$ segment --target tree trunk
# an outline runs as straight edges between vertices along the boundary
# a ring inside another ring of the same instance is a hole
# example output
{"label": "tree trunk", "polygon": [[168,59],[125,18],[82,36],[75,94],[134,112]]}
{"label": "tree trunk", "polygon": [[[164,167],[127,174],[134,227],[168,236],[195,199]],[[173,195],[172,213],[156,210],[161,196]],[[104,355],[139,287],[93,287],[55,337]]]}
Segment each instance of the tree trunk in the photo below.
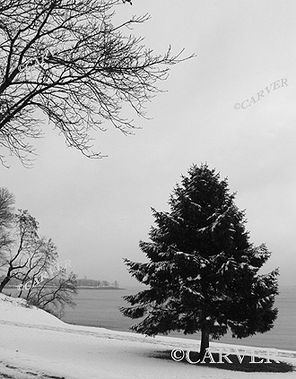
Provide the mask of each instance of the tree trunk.
{"label": "tree trunk", "polygon": [[200,352],[200,356],[201,360],[203,358],[207,348],[209,347],[209,333],[208,329],[204,328],[201,331],[201,337]]}
{"label": "tree trunk", "polygon": [[0,292],[1,294],[3,290],[6,285],[10,280],[10,277],[8,276],[6,276],[0,284]]}
{"label": "tree trunk", "polygon": [[13,269],[12,264],[11,266],[11,261],[9,264],[9,267],[5,277],[0,284],[0,292],[1,294],[3,290],[7,283],[10,281],[11,277],[11,273]]}

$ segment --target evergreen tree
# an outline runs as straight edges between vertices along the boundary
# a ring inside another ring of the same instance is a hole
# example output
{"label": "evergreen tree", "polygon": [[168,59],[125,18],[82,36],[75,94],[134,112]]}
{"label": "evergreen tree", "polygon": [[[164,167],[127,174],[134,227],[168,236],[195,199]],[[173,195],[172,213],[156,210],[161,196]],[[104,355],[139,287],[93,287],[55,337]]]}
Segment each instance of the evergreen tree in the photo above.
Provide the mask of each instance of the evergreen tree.
{"label": "evergreen tree", "polygon": [[273,307],[275,295],[278,294],[277,269],[267,274],[259,275],[259,270],[270,257],[270,253],[264,244],[255,247],[249,240],[249,234],[245,228],[245,212],[238,209],[234,202],[235,194],[229,192],[227,179],[221,180],[219,173],[204,164],[199,167],[195,165],[190,168],[187,177],[182,176],[181,184],[176,186],[169,200],[170,212],[153,211],[156,226],[152,227],[149,234],[151,242],[140,242],[140,247],[150,261],[146,263],[138,263],[125,259],[130,273],[140,282],[150,287],[134,295],[124,297],[131,305],[120,309],[124,315],[133,318],[142,318],[138,324],[132,326],[131,330],[148,335],[165,334],[175,330],[190,334],[201,331],[201,341],[200,354],[204,354],[209,344],[209,338],[218,339],[230,329],[233,337],[241,338],[271,330],[277,315],[277,309]]}

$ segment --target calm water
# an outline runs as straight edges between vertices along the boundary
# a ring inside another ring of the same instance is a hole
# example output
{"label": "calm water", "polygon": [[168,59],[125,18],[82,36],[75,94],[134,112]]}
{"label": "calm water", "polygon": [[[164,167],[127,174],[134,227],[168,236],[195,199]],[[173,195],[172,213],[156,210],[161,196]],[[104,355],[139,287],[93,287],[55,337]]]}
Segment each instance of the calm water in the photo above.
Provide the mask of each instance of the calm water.
{"label": "calm water", "polygon": [[[94,290],[80,289],[75,301],[77,305],[74,309],[66,308],[63,320],[70,323],[91,326],[97,326],[107,328],[113,330],[128,331],[131,324],[137,321],[122,316],[118,307],[127,305],[121,296],[137,293],[140,290],[135,288],[123,290]],[[296,351],[296,287],[282,287],[279,295],[275,303],[279,310],[278,318],[273,329],[269,332],[238,340],[227,335],[221,338],[220,342],[225,342],[235,344],[271,347]],[[181,336],[187,338],[199,338],[199,334],[187,336],[177,333],[172,333],[171,336]]]}

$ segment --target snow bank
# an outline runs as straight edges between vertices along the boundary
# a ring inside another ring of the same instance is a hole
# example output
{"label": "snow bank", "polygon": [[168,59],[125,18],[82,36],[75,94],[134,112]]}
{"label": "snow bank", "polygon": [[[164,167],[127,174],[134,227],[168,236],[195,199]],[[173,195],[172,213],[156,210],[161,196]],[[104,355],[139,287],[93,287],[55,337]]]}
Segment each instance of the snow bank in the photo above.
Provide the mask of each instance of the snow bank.
{"label": "snow bank", "polygon": [[37,325],[42,325],[61,326],[65,324],[62,321],[50,314],[33,306],[29,306],[24,299],[10,297],[0,293],[0,317],[1,321],[6,321],[12,323],[19,323]]}

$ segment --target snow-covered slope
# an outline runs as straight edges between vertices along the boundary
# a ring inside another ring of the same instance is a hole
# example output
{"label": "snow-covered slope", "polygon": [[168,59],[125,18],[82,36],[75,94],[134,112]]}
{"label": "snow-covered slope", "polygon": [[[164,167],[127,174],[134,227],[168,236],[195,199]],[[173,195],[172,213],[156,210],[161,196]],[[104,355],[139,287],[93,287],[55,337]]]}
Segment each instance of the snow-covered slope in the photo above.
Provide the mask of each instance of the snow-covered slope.
{"label": "snow-covered slope", "polygon": [[7,321],[17,323],[31,324],[38,325],[43,325],[62,326],[64,323],[57,318],[50,314],[44,311],[32,306],[28,306],[26,300],[23,299],[10,297],[0,293],[0,321]]}
{"label": "snow-covered slope", "polygon": [[[271,376],[276,379],[295,378],[295,372],[284,374],[257,373],[259,374],[229,371],[207,367],[197,366],[175,362],[170,359],[161,359],[163,353],[175,348],[190,349],[198,349],[199,341],[164,337],[151,338],[136,334],[123,332],[116,332],[101,328],[77,326],[64,323],[53,316],[34,307],[28,307],[25,301],[8,297],[0,293],[0,377],[20,379],[39,378],[96,379],[189,379],[193,378],[210,379],[235,379],[239,378],[262,379],[267,379]],[[288,357],[289,361],[296,362],[296,354],[291,353]],[[219,344],[219,346],[230,346]]]}

